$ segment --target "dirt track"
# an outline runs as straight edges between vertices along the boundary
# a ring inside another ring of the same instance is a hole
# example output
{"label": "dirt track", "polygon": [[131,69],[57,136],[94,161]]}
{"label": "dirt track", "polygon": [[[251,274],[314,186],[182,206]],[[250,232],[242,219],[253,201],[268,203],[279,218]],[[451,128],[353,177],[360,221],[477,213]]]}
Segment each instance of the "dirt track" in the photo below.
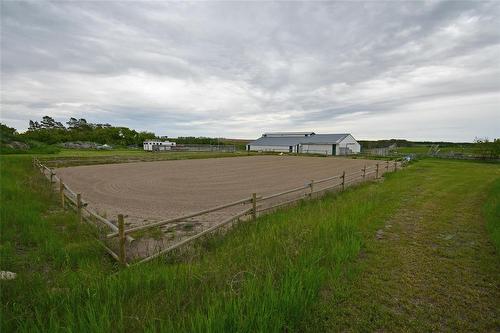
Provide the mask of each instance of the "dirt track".
{"label": "dirt track", "polygon": [[249,197],[253,191],[263,196],[303,185],[311,179],[320,179],[339,174],[346,170],[347,174],[360,170],[365,165],[375,165],[377,161],[336,158],[279,156],[250,156],[248,157],[186,160],[83,166],[57,169],[56,173],[75,191],[82,193],[82,197],[94,208],[101,212],[106,212],[109,216],[123,213],[130,217],[126,220],[135,222],[173,217]]}

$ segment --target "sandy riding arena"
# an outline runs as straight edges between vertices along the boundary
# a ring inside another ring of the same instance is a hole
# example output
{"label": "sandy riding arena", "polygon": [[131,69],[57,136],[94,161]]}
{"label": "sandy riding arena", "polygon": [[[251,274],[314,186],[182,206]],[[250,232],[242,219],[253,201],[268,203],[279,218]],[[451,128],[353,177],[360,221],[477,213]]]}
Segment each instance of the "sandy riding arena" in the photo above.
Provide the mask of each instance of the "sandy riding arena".
{"label": "sandy riding arena", "polygon": [[[58,169],[56,173],[74,192],[81,193],[90,208],[116,225],[118,213],[125,215],[125,224],[136,240],[127,247],[127,255],[129,259],[150,257],[159,251],[201,234],[221,225],[226,225],[222,221],[238,219],[242,211],[246,212],[243,219],[248,218],[248,209],[253,210],[252,201],[247,199],[257,192],[255,211],[256,215],[300,199],[310,198],[319,194],[332,188],[339,189],[343,181],[340,177],[345,170],[345,184],[360,181],[361,174],[367,174],[366,180],[376,178],[376,164],[381,161],[326,157],[268,156],[248,156],[242,157],[161,161],[71,167]],[[379,175],[389,170],[389,164],[381,163]],[[229,207],[213,210],[215,206],[233,204]],[[132,232],[140,229],[148,231],[140,235]],[[192,214],[207,210],[208,213]],[[173,219],[168,224],[163,221]],[[311,180],[316,182],[311,187]]]}
{"label": "sandy riding arena", "polygon": [[127,221],[132,222],[146,221],[174,217],[187,213],[197,211],[251,196],[254,191],[263,196],[303,185],[312,179],[320,179],[351,170],[359,170],[365,166],[375,165],[377,161],[336,158],[280,156],[250,156],[246,157],[151,162],[82,166],[57,169],[56,173],[74,190],[81,193],[91,206],[109,215],[114,215],[120,213],[128,215]]}

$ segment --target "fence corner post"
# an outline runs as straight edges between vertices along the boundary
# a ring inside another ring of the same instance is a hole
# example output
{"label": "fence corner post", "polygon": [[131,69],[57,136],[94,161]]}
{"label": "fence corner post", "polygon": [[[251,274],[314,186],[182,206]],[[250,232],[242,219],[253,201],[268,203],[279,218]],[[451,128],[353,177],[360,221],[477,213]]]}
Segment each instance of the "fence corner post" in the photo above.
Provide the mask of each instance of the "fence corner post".
{"label": "fence corner post", "polygon": [[52,184],[54,183],[53,178],[53,177],[55,174],[51,168],[50,170],[50,183]]}
{"label": "fence corner post", "polygon": [[379,163],[377,163],[376,166],[376,179],[380,178],[379,177]]}
{"label": "fence corner post", "polygon": [[314,180],[311,180],[309,184],[310,188],[310,190],[309,197],[312,198],[312,196],[314,189]]}
{"label": "fence corner post", "polygon": [[126,258],[125,243],[125,239],[124,218],[123,214],[118,214],[118,221],[119,241],[119,259],[120,263],[124,266],[126,265]]}
{"label": "fence corner post", "polygon": [[64,211],[65,208],[65,197],[64,192],[65,186],[62,179],[60,179],[59,182],[59,188],[61,204]]}
{"label": "fence corner post", "polygon": [[257,195],[256,193],[252,193],[252,219],[255,220],[256,220],[257,216]]}
{"label": "fence corner post", "polygon": [[346,190],[345,189],[345,171],[343,171],[342,180],[342,191]]}
{"label": "fence corner post", "polygon": [[395,161],[394,164],[394,171],[397,171],[397,161]]}
{"label": "fence corner post", "polygon": [[82,212],[82,207],[81,194],[79,193],[77,193],[77,198],[76,196],[77,202],[77,207],[78,215],[80,223],[84,222],[83,221]]}
{"label": "fence corner post", "polygon": [[389,165],[390,163],[388,159],[386,166],[386,171],[389,171]]}
{"label": "fence corner post", "polygon": [[366,176],[366,165],[365,163],[363,170],[363,180],[365,180]]}

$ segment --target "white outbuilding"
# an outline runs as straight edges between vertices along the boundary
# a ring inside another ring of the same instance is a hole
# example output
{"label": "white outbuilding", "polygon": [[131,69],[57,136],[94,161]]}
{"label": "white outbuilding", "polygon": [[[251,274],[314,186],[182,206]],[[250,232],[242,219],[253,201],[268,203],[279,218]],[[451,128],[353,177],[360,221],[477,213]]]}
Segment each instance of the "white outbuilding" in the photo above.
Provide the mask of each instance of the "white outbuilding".
{"label": "white outbuilding", "polygon": [[167,141],[153,140],[148,140],[143,142],[143,149],[146,151],[163,151],[170,150],[177,144],[174,142]]}
{"label": "white outbuilding", "polygon": [[304,153],[328,155],[349,155],[359,153],[361,149],[360,145],[351,134],[317,134],[313,132],[281,132],[277,133],[264,133],[261,138],[251,142],[247,145],[247,151],[267,151],[293,153]]}

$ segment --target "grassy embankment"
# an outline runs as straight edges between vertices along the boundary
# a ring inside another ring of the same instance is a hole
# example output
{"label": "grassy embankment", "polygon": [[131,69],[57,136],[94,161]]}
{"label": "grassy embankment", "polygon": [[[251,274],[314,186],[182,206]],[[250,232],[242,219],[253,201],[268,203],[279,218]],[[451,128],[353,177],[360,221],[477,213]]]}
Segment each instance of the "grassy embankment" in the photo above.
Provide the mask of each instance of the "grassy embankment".
{"label": "grassy embankment", "polygon": [[[21,157],[1,157],[1,205],[0,216],[2,223],[1,269],[18,272],[18,279],[1,282],[2,300],[1,331],[136,331],[140,330],[187,331],[256,331],[277,332],[315,326],[304,319],[311,315],[317,323],[329,327],[313,310],[320,305],[331,305],[325,295],[335,294],[335,281],[341,284],[347,270],[356,274],[357,260],[377,229],[404,209],[407,204],[422,193],[450,193],[441,189],[454,184],[453,193],[467,195],[474,203],[470,208],[471,214],[481,213],[487,190],[498,195],[498,186],[491,185],[498,176],[498,165],[443,161],[422,161],[399,173],[388,175],[384,182],[363,185],[336,196],[332,195],[260,218],[254,223],[243,224],[232,230],[224,237],[217,235],[198,242],[197,255],[189,258],[169,257],[169,264],[159,261],[126,270],[119,269],[94,242],[90,236],[90,228],[78,224],[74,215],[60,210],[44,179],[33,170],[29,159]],[[497,230],[498,199],[485,206],[485,216],[489,218],[491,230]],[[348,293],[356,285],[346,278],[344,292]],[[477,216],[477,223],[469,226],[481,230],[483,219]],[[331,312],[340,319],[347,318],[346,314]],[[453,204],[447,200],[442,200],[447,207]]]}

